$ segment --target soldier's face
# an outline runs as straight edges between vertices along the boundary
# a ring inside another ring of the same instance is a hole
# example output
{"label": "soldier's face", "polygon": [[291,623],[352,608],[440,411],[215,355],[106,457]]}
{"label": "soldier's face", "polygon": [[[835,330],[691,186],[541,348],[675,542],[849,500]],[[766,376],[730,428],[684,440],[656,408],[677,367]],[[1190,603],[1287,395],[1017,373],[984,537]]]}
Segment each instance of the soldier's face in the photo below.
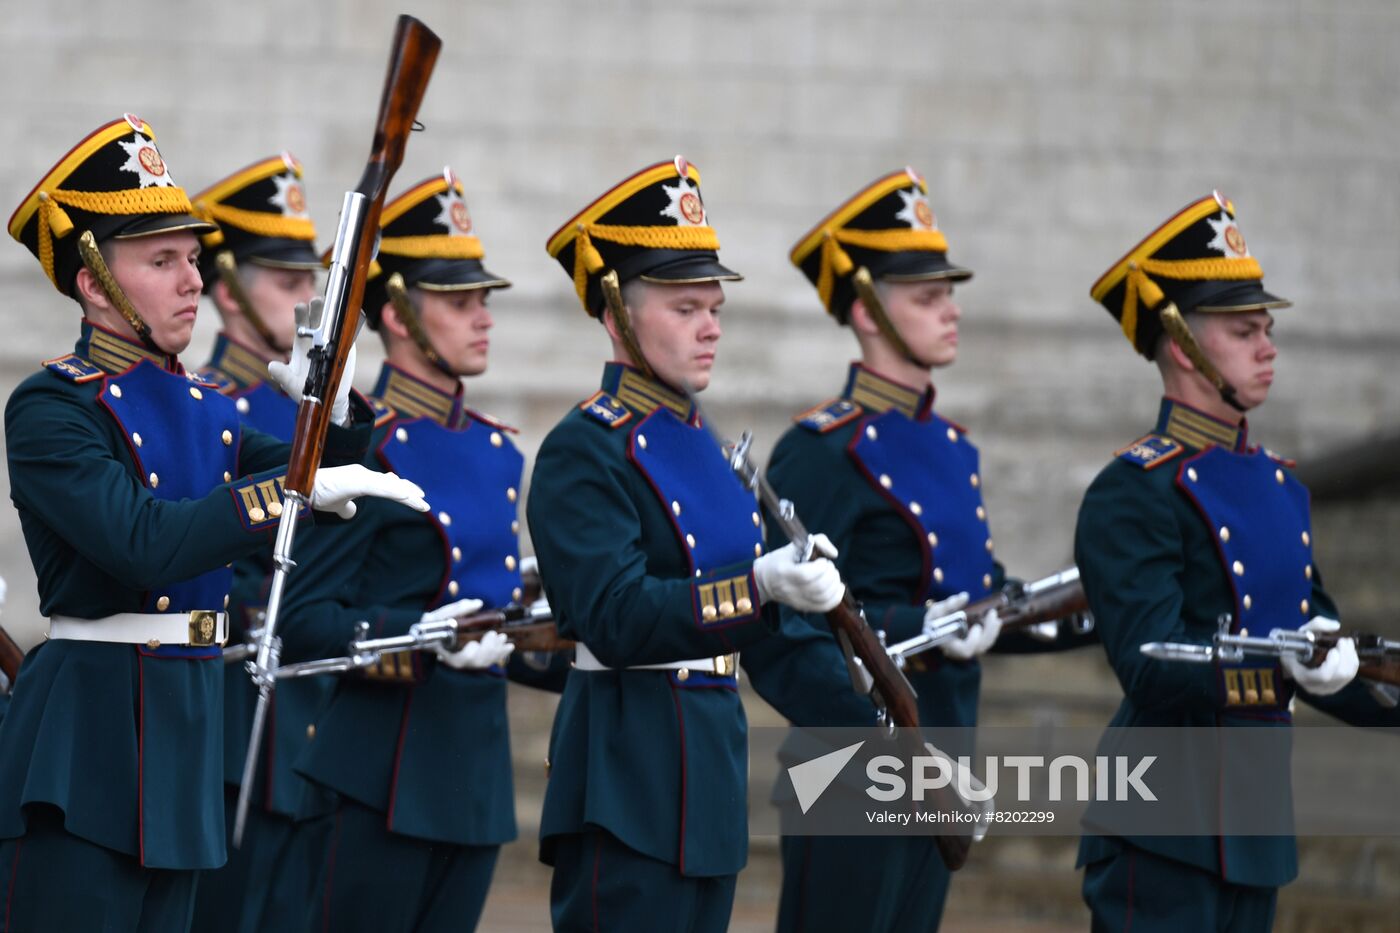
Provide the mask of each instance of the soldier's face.
{"label": "soldier's face", "polygon": [[109,268],[134,307],[149,326],[154,343],[167,353],[178,354],[188,346],[196,319],[202,284],[197,267],[200,245],[195,235],[188,231],[177,231],[135,239],[111,241]]}
{"label": "soldier's face", "polygon": [[244,289],[253,308],[273,334],[277,335],[284,346],[290,346],[294,336],[294,311],[296,304],[309,302],[316,294],[316,273],[311,270],[278,269],[249,264],[243,267],[249,271],[244,282]]}
{"label": "soldier's face", "polygon": [[675,388],[689,387],[700,392],[708,386],[719,340],[722,334],[719,317],[725,297],[718,281],[679,285],[647,284],[639,307],[629,308],[638,342],[644,356],[659,378]]}
{"label": "soldier's face", "polygon": [[935,280],[922,282],[888,283],[881,286],[887,313],[898,332],[916,357],[934,367],[942,367],[955,362],[958,351],[958,324],[962,311],[953,299],[953,285],[948,281]]}
{"label": "soldier's face", "polygon": [[1278,352],[1272,340],[1273,317],[1266,311],[1234,313],[1200,313],[1195,316],[1200,319],[1194,330],[1202,349],[1221,374],[1236,390],[1237,398],[1246,409],[1251,409],[1266,401],[1274,378],[1274,365]]}
{"label": "soldier's face", "polygon": [[417,302],[423,326],[433,347],[456,374],[466,376],[479,375],[487,369],[490,344],[489,333],[494,323],[488,307],[488,288],[463,291],[437,292],[423,290],[417,293]]}

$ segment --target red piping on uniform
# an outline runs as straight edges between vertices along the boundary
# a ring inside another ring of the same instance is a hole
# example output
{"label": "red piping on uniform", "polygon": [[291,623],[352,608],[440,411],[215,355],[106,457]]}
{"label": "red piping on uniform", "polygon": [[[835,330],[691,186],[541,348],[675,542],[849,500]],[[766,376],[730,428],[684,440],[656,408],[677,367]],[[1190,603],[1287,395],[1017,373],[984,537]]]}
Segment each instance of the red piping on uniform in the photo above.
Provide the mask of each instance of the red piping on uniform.
{"label": "red piping on uniform", "polygon": [[323,897],[323,916],[322,929],[323,933],[330,933],[330,914],[332,901],[331,897],[336,855],[340,838],[344,804],[342,803],[336,810],[333,836],[328,850],[327,871]]}
{"label": "red piping on uniform", "polygon": [[679,699],[679,692],[673,680],[670,685],[677,712],[677,721],[680,737],[681,769],[681,811],[678,868],[682,875],[685,871],[685,851],[687,772],[684,725],[681,703]]}
{"label": "red piping on uniform", "polygon": [[920,550],[922,564],[918,591],[913,593],[909,605],[919,605],[921,594],[929,591],[932,581],[933,559],[933,547],[928,543],[925,528],[899,499],[881,485],[856,453],[855,449],[864,436],[864,429],[875,417],[861,419],[846,446],[847,455],[873,490],[890,504],[896,514],[910,529]]}
{"label": "red piping on uniform", "polygon": [[24,838],[20,837],[16,841],[15,853],[10,882],[7,895],[5,915],[5,929],[11,929],[11,916],[13,905],[13,898],[17,879],[19,860]]}
{"label": "red piping on uniform", "polygon": [[405,700],[398,740],[396,748],[394,766],[389,795],[390,796],[385,828],[391,831],[397,797],[397,788],[410,711],[414,693],[414,687],[409,685],[408,694]]}

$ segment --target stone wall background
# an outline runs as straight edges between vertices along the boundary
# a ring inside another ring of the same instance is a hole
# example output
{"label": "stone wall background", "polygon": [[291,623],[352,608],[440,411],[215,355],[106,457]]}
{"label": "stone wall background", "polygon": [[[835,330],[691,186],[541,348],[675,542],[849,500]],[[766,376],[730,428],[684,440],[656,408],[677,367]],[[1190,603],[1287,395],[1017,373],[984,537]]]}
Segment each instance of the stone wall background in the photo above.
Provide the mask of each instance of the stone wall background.
{"label": "stone wall background", "polygon": [[[1400,95],[1400,7],[1386,0],[1184,0],[1134,5],[1101,0],[744,0],[665,4],[632,0],[420,0],[414,9],[446,42],[395,192],[450,163],[462,177],[490,265],[517,283],[497,299],[493,370],[469,387],[477,406],[520,426],[528,454],[568,405],[592,390],[608,343],[578,309],[568,280],[542,249],[547,236],[580,206],[638,167],[682,152],[699,166],[725,260],[748,277],[731,288],[717,377],[707,402],[724,427],[753,426],[763,455],[795,412],[837,391],[855,343],[825,320],[813,292],[785,260],[790,243],[834,205],[871,179],[909,163],[924,173],[953,257],[978,275],[959,295],[965,311],[962,360],[939,378],[941,411],[974,428],[1000,555],[1018,576],[1037,576],[1068,563],[1079,495],[1113,450],[1148,430],[1155,415],[1156,372],[1133,355],[1087,288],[1114,259],[1178,207],[1217,188],[1231,196],[1272,289],[1297,303],[1278,315],[1282,362],[1273,398],[1250,422],[1257,438],[1301,461],[1400,421],[1400,381],[1392,372],[1400,347]],[[60,154],[94,127],[129,110],[151,121],[176,179],[192,192],[242,165],[287,147],[307,165],[311,210],[329,243],[342,192],[356,182],[365,156],[396,5],[363,0],[211,2],[8,0],[0,27],[0,85],[7,128],[0,208],[12,209]],[[29,253],[12,244],[0,249],[0,396],[73,341],[77,308],[50,289]],[[1353,585],[1394,577],[1395,498],[1319,526],[1319,555],[1345,552]],[[1026,683],[1055,684],[1111,707],[1115,686],[1100,659],[1086,656],[988,672],[988,712],[1018,704]],[[3,621],[26,643],[41,633],[31,572],[12,509],[0,509],[0,571],[11,584]],[[185,362],[200,363],[216,329],[209,307]],[[369,339],[357,382],[367,387],[377,366]],[[1390,615],[1368,598],[1368,619]]]}

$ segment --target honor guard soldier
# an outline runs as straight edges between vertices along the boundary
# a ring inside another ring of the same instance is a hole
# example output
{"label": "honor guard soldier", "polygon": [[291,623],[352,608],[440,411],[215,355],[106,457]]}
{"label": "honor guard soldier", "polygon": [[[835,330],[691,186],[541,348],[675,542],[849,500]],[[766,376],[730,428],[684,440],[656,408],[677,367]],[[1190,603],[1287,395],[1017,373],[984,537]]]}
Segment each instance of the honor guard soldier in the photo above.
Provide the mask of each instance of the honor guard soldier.
{"label": "honor guard soldier", "polygon": [[[892,644],[921,634],[925,625],[966,601],[993,595],[1007,580],[994,556],[977,450],[963,427],[935,413],[932,370],[952,365],[958,354],[959,309],[952,291],[973,273],[949,261],[946,236],[937,226],[924,179],[908,168],[879,178],[842,204],[800,239],[789,257],[814,286],[828,314],[853,332],[861,351],[839,395],[801,414],[773,450],[767,476],[805,521],[826,530],[841,554],[837,563],[870,622]],[[782,842],[784,874],[778,929],[787,931],[936,929],[950,880],[932,836],[888,837],[786,836]],[[998,637],[1000,623],[994,612],[963,637],[908,660],[907,673],[917,692],[921,722],[927,726],[974,727],[981,674],[978,657],[998,642],[998,650],[1033,650],[1041,645],[1021,634]],[[869,702],[834,704],[818,691],[777,706],[798,727],[870,725]],[[809,637],[824,640],[832,664],[839,664],[842,655],[824,619],[806,621]]]}
{"label": "honor guard soldier", "polygon": [[548,242],[548,250],[569,275],[585,311],[605,325],[615,358],[604,367],[601,387],[576,406],[549,434],[538,453],[527,511],[544,586],[562,635],[578,640],[577,657],[553,725],[550,772],[541,824],[542,860],[555,867],[550,900],[556,930],[726,930],[738,872],[746,862],[746,722],[736,687],[734,652],[765,638],[779,625],[775,602],[820,612],[837,604],[844,589],[829,559],[799,564],[793,549],[764,554],[756,499],[738,481],[698,420],[684,391],[707,388],[720,334],[721,283],[740,278],[719,262],[717,234],[707,221],[696,168],[680,157],[635,173],[571,218]]}
{"label": "honor guard soldier", "polygon": [[[424,516],[391,504],[366,503],[353,523],[317,536],[302,553],[315,566],[293,579],[286,601],[285,657],[310,659],[344,655],[360,621],[369,622],[369,638],[408,634],[419,621],[444,620],[522,600],[518,510],[524,458],[510,439],[515,430],[465,406],[462,379],[486,371],[493,323],[487,297],[511,283],[487,269],[460,182],[449,168],[395,198],[383,208],[377,268],[365,292],[366,318],[383,340],[387,356],[372,396],[379,413],[369,465],[413,480],[423,488],[434,509]],[[386,655],[378,666],[340,679],[296,767],[315,784],[339,794],[333,839],[325,860],[324,891],[314,900],[311,928],[341,931],[454,931],[474,928],[483,906],[500,846],[516,837],[506,702],[506,676],[548,686],[551,676],[522,664],[503,635],[493,633],[463,648]],[[567,659],[551,674],[557,691],[567,670]]]}
{"label": "honor guard soldier", "polygon": [[[292,438],[298,404],[268,378],[268,363],[289,360],[295,332],[294,308],[314,298],[320,261],[314,246],[315,227],[307,212],[302,165],[285,151],[239,170],[191,198],[196,214],[217,224],[218,229],[201,236],[200,274],[223,324],[210,360],[196,375],[233,400],[241,423],[285,442]],[[201,878],[195,912],[195,928],[202,931],[300,931],[305,906],[318,888],[315,872],[322,866],[330,828],[328,795],[314,791],[292,768],[331,684],[324,678],[284,680],[275,692],[275,714],[269,718],[264,739],[272,749],[264,758],[241,848],[230,849],[228,865]],[[231,830],[258,691],[238,666],[227,668],[224,687],[224,766],[225,812]],[[230,640],[242,644],[261,623],[273,572],[270,552],[263,551],[236,562],[229,612]],[[314,825],[293,836],[293,820],[315,819]]]}
{"label": "honor guard soldier", "polygon": [[[1290,304],[1263,289],[1261,264],[1250,253],[1231,202],[1217,193],[1188,205],[1131,250],[1098,280],[1090,294],[1114,316],[1133,348],[1160,369],[1164,396],[1152,431],[1122,448],[1091,484],[1079,511],[1075,558],[1107,655],[1125,693],[1112,727],[1287,727],[1294,696],[1354,724],[1381,724],[1381,708],[1353,678],[1359,668],[1354,642],[1343,637],[1318,667],[1306,667],[1291,658],[1197,665],[1147,657],[1138,649],[1147,642],[1210,644],[1222,614],[1231,614],[1232,631],[1263,635],[1273,629],[1336,632],[1338,612],[1323,587],[1312,549],[1308,492],[1293,474],[1292,463],[1251,444],[1244,415],[1267,400],[1278,360],[1271,311]],[[1260,931],[1272,929],[1277,889],[1297,876],[1296,841],[1290,836],[1084,836],[1077,857],[1095,930],[1133,930]]]}
{"label": "honor guard soldier", "polygon": [[[233,561],[269,547],[281,510],[287,447],[265,435],[241,428],[234,402],[184,371],[176,356],[189,342],[201,289],[198,234],[210,232],[171,177],[148,124],[130,114],[96,130],[60,160],[23,201],[9,222],[9,232],[36,256],[50,282],[84,310],[75,351],[48,361],[11,395],[5,413],[11,494],[38,579],[41,611],[48,617],[48,638],[27,656],[0,739],[0,861],[8,875],[3,912],[10,930],[187,930],[198,870],[219,867],[225,860],[222,778],[221,655]],[[371,493],[412,499],[414,490],[353,465],[320,469],[312,498],[314,508],[348,511],[353,496]],[[357,461],[364,453],[371,413],[359,402],[356,428],[331,428],[326,458]],[[352,405],[347,394],[334,400],[338,423],[350,424]]]}

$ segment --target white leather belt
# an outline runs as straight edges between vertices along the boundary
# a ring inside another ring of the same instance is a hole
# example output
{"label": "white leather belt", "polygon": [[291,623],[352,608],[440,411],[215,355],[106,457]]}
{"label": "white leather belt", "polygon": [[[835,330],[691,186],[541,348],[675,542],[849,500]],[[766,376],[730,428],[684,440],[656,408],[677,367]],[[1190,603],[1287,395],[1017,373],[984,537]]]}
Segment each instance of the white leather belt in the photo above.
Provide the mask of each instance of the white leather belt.
{"label": "white leather belt", "polygon": [[[673,670],[709,674],[720,676],[731,676],[736,675],[738,654],[727,654],[719,656],[648,665],[627,666],[624,670]],[[575,645],[574,668],[584,671],[606,671],[615,669],[601,663],[586,645],[580,642]]]}
{"label": "white leather belt", "polygon": [[182,613],[121,613],[98,619],[86,619],[64,616],[54,616],[49,619],[47,638],[143,645],[153,650],[162,646],[208,647],[225,643],[228,635],[227,615],[224,611],[196,610]]}

